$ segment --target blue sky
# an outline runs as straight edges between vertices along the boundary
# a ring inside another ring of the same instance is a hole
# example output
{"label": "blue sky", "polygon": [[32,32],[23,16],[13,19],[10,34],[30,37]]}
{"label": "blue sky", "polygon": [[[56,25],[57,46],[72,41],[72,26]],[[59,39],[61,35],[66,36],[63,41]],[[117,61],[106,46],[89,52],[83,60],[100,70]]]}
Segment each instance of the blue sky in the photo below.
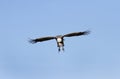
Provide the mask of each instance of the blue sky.
{"label": "blue sky", "polygon": [[[119,42],[120,38],[119,33],[120,35],[120,9],[119,0],[98,0],[100,1],[94,0],[0,0],[0,57],[0,79],[120,79],[120,44]],[[35,44],[31,44],[27,41],[31,38],[35,38],[45,36],[54,36],[56,35],[79,31],[83,31],[86,30],[91,30],[91,34],[87,36],[76,37],[70,38],[65,38],[65,52],[61,52],[59,55],[55,40],[52,40],[40,43]]]}

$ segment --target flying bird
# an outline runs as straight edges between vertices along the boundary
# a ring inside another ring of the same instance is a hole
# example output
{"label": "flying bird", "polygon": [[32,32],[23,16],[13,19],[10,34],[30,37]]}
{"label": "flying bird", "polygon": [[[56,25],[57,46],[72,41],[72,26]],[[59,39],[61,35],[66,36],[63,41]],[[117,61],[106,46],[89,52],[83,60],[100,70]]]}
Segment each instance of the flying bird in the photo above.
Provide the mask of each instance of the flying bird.
{"label": "flying bird", "polygon": [[58,51],[61,51],[61,48],[64,52],[64,37],[71,37],[76,36],[87,35],[91,32],[89,31],[85,31],[81,32],[76,32],[70,33],[63,35],[52,36],[44,37],[33,39],[30,40],[30,43],[34,43],[46,41],[50,40],[55,39],[57,43]]}

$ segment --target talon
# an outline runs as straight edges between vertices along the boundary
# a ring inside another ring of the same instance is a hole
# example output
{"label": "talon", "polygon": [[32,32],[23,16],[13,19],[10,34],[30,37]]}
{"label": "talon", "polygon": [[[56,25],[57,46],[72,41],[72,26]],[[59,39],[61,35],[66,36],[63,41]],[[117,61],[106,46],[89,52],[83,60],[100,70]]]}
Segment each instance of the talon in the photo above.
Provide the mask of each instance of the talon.
{"label": "talon", "polygon": [[58,52],[60,52],[60,48],[58,48]]}

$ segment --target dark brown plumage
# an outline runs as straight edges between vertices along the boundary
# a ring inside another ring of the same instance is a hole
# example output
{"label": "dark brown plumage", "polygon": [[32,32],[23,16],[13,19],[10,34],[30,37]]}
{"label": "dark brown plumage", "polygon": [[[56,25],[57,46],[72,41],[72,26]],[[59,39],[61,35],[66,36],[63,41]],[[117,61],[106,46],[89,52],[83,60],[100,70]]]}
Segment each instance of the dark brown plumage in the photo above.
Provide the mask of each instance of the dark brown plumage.
{"label": "dark brown plumage", "polygon": [[43,38],[38,38],[30,40],[31,43],[34,43],[46,41],[51,40],[56,38],[54,37],[41,37]]}
{"label": "dark brown plumage", "polygon": [[86,31],[82,32],[77,32],[66,34],[65,33],[64,37],[70,37],[75,36],[86,35],[90,33],[90,31]]}

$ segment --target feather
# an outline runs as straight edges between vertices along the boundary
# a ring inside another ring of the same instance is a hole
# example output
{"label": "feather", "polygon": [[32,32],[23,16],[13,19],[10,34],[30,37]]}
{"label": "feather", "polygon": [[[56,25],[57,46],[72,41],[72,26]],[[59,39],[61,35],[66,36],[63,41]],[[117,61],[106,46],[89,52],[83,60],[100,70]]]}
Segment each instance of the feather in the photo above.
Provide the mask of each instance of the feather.
{"label": "feather", "polygon": [[34,43],[46,41],[51,40],[56,38],[54,37],[43,37],[41,38],[32,39],[28,42],[33,43]]}
{"label": "feather", "polygon": [[65,36],[63,37],[70,37],[75,36],[86,35],[90,33],[90,31],[85,31],[81,32],[75,32],[63,35]]}

